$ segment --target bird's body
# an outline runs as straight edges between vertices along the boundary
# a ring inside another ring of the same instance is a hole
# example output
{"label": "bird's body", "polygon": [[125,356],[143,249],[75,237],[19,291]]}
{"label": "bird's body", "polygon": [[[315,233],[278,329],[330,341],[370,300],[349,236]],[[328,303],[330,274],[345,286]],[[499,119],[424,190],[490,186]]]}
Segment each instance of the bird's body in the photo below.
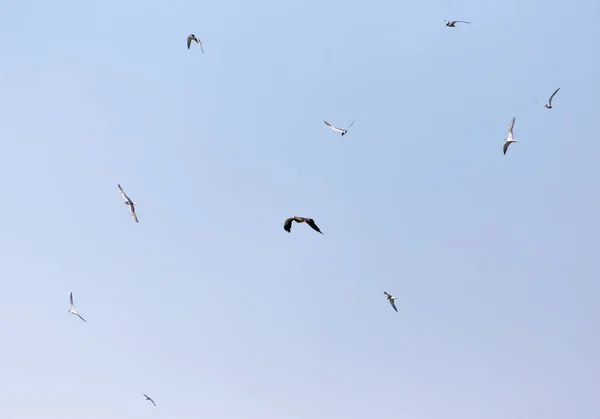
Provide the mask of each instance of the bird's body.
{"label": "bird's body", "polygon": [[394,300],[395,300],[399,297],[395,297],[391,295],[385,291],[384,292],[385,296],[386,295],[387,300],[388,300],[395,311],[398,312],[397,308],[396,308]]}
{"label": "bird's body", "polygon": [[553,98],[560,89],[562,87],[560,87],[556,89],[550,97],[548,103],[546,103],[538,99],[537,100],[543,104],[545,108],[550,109],[552,109],[552,100]]}
{"label": "bird's body", "polygon": [[150,397],[143,393],[141,393],[145,398],[146,401],[151,401],[156,408],[156,404]]}
{"label": "bird's body", "polygon": [[289,233],[291,233],[292,222],[294,221],[298,223],[302,223],[306,222],[312,229],[322,234],[323,234],[312,218],[308,218],[296,216],[286,219],[286,220],[284,224],[284,230],[288,232]]}
{"label": "bird's body", "polygon": [[187,47],[189,51],[191,44],[192,41],[194,41],[199,45],[202,52],[203,53],[204,53],[201,41],[193,34],[190,34],[187,38]]}
{"label": "bird's body", "polygon": [[348,129],[352,126],[355,120],[353,119],[352,123],[345,129],[338,128],[331,124],[326,121],[324,121],[327,126],[331,129],[342,134],[340,135],[343,136],[347,133]]}
{"label": "bird's body", "polygon": [[469,24],[471,23],[466,21],[461,21],[457,20],[449,21],[444,20],[446,23],[445,27],[456,27],[457,22],[458,23],[462,23]]}
{"label": "bird's body", "polygon": [[129,206],[131,215],[132,217],[135,221],[137,223],[139,222],[138,219],[137,215],[135,211],[135,205],[139,205],[138,204],[133,202],[126,194],[123,190],[119,183],[118,188],[121,195],[124,199],[125,200],[125,204]]}
{"label": "bird's body", "polygon": [[504,143],[503,150],[504,154],[506,154],[508,148],[511,143],[517,143],[518,141],[514,138],[513,134],[513,130],[516,118],[514,117],[511,122],[508,129],[508,136]]}
{"label": "bird's body", "polygon": [[76,310],[74,305],[73,298],[73,294],[71,291],[70,296],[70,304],[71,308],[68,312],[79,317],[79,318],[85,322],[87,322]]}

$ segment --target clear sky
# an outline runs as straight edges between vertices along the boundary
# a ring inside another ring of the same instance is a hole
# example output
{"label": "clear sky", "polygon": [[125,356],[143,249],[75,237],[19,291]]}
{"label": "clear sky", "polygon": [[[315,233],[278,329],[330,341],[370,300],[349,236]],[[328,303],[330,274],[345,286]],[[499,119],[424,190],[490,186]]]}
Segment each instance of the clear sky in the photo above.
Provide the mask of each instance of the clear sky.
{"label": "clear sky", "polygon": [[[352,419],[391,417],[399,419],[597,419],[600,382],[599,294],[599,110],[598,1],[315,1],[40,1],[6,1],[0,19],[0,171],[2,188],[0,256],[0,419],[139,419],[143,418]],[[291,235],[282,230],[285,218],[295,215],[313,217],[325,235],[295,223]],[[118,182],[138,204],[139,224],[134,223],[116,188]],[[507,128],[514,116],[517,143],[501,154]],[[346,127],[355,117],[356,123],[344,138],[325,127],[323,120]],[[185,46],[189,32],[201,38],[205,52]],[[67,313],[69,292],[87,324]],[[560,85],[552,111],[533,99],[546,99]],[[399,297],[397,314],[384,298],[384,289]],[[444,18],[472,21],[454,29],[444,28]],[[159,406],[155,408],[136,391],[148,393]]]}

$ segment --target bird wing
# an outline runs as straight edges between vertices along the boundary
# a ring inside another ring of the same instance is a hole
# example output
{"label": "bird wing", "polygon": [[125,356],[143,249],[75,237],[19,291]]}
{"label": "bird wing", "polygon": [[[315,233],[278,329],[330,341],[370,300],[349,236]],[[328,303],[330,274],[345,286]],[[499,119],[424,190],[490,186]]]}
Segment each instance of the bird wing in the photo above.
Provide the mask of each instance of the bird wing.
{"label": "bird wing", "polygon": [[286,219],[284,223],[284,230],[288,232],[289,234],[291,231],[292,223],[294,219],[293,217]]}
{"label": "bird wing", "polygon": [[394,309],[397,313],[398,312],[397,307],[396,309],[395,303],[393,299],[389,299],[391,305]]}
{"label": "bird wing", "polygon": [[85,322],[88,322],[79,314],[77,314],[78,317]]}
{"label": "bird wing", "polygon": [[187,47],[189,51],[191,43],[191,42],[193,38],[190,36],[188,36],[187,39]]}
{"label": "bird wing", "polygon": [[508,139],[514,139],[513,132],[514,125],[515,123],[516,117],[513,117],[513,118],[509,126],[508,131]]}
{"label": "bird wing", "polygon": [[196,39],[196,40],[200,47],[203,54],[204,54],[204,53],[201,41],[197,38]]}
{"label": "bird wing", "polygon": [[306,222],[311,228],[320,233],[323,234],[320,230],[319,228],[314,221],[314,220],[309,218],[309,219],[306,220]]}
{"label": "bird wing", "polygon": [[335,126],[331,124],[326,121],[324,121],[327,126],[333,130],[338,132],[342,132],[345,131],[341,129],[336,127]]}
{"label": "bird wing", "polygon": [[550,105],[551,107],[553,97],[555,96],[558,91],[559,91],[561,87],[559,87],[559,88],[555,90],[553,94],[550,96],[548,105]]}
{"label": "bird wing", "polygon": [[135,212],[135,208],[133,204],[130,204],[129,207],[130,207],[130,211],[132,216],[135,221],[135,222],[139,222],[138,219],[138,218]]}
{"label": "bird wing", "polygon": [[72,308],[74,308],[73,295],[72,291],[70,294],[70,304]]}
{"label": "bird wing", "polygon": [[118,185],[119,191],[121,195],[126,201],[130,201],[129,197],[126,194],[120,185],[119,183]]}
{"label": "bird wing", "polygon": [[346,131],[354,124],[355,120],[355,118],[354,118],[351,124],[347,127]]}
{"label": "bird wing", "polygon": [[503,152],[505,155],[510,144],[510,142],[505,142],[504,146],[503,147]]}
{"label": "bird wing", "polygon": [[148,398],[153,404],[156,408],[156,403],[152,400],[154,399]]}
{"label": "bird wing", "polygon": [[466,21],[454,21],[454,23],[463,23],[470,24],[470,22]]}

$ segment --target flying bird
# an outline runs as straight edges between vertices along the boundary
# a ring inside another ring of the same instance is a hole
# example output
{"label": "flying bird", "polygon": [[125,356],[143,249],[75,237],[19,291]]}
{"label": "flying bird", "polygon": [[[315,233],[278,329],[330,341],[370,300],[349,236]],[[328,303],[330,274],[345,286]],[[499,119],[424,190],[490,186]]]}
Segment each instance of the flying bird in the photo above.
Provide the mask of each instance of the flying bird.
{"label": "flying bird", "polygon": [[190,34],[187,38],[187,47],[189,51],[192,40],[193,41],[195,41],[200,46],[202,53],[204,53],[201,41],[193,34]]}
{"label": "flying bird", "polygon": [[347,133],[348,129],[352,126],[355,121],[355,119],[354,118],[352,122],[346,129],[342,129],[338,128],[331,124],[326,121],[324,121],[327,126],[331,129],[342,134],[340,135],[343,136]]}
{"label": "flying bird", "polygon": [[141,393],[145,398],[145,400],[150,401],[152,402],[155,407],[156,407],[156,404],[150,397],[143,393]]}
{"label": "flying bird", "polygon": [[79,317],[79,318],[85,322],[87,322],[75,309],[74,303],[73,300],[73,294],[71,291],[70,296],[70,304],[71,308],[68,312]]}
{"label": "flying bird", "polygon": [[552,100],[553,98],[560,89],[562,87],[559,87],[559,88],[555,90],[553,94],[551,95],[547,104],[539,99],[536,98],[536,101],[537,100],[543,104],[545,108],[550,109],[552,109]]}
{"label": "flying bird", "polygon": [[139,205],[138,204],[132,201],[126,194],[123,190],[119,183],[118,188],[121,195],[125,200],[125,204],[129,206],[131,214],[136,223],[139,222],[137,216],[135,212],[135,205]]}
{"label": "flying bird", "polygon": [[504,143],[503,150],[504,154],[506,154],[508,148],[511,143],[517,143],[518,141],[514,139],[513,132],[513,130],[515,122],[515,117],[514,117],[511,122],[508,129],[508,136]]}
{"label": "flying bird", "polygon": [[312,229],[322,234],[323,234],[312,218],[303,218],[305,217],[294,216],[285,220],[284,226],[284,230],[288,232],[289,233],[291,233],[292,222],[294,221],[298,223],[302,223],[306,222]]}
{"label": "flying bird", "polygon": [[394,300],[398,298],[399,297],[394,297],[385,291],[384,290],[384,295],[385,293],[387,299],[396,312],[398,312],[397,308],[396,308]]}
{"label": "flying bird", "polygon": [[449,21],[444,20],[445,23],[446,21],[446,27],[456,27],[456,23],[463,23],[470,24],[470,22],[457,20]]}

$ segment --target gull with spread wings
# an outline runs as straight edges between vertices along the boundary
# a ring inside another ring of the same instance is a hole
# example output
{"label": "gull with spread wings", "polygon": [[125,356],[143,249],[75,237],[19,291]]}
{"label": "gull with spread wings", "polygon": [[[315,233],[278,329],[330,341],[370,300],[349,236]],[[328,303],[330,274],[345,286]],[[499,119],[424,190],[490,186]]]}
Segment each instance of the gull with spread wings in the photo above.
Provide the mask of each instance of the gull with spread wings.
{"label": "gull with spread wings", "polygon": [[398,297],[394,297],[385,291],[384,290],[384,294],[386,295],[387,300],[388,300],[395,311],[398,312],[398,311],[395,305],[395,299],[398,299]]}
{"label": "gull with spread wings", "polygon": [[346,129],[344,129],[338,128],[331,124],[326,121],[324,121],[327,126],[331,129],[337,132],[340,132],[343,137],[347,132],[350,127],[354,124],[355,120],[354,118],[352,122]]}
{"label": "gull with spread wings", "polygon": [[291,233],[292,222],[294,221],[298,223],[302,223],[306,222],[312,229],[322,234],[323,234],[312,218],[308,218],[296,216],[295,216],[285,220],[284,226],[284,230],[288,232],[289,233]]}
{"label": "gull with spread wings", "polygon": [[518,141],[514,138],[513,134],[513,130],[515,122],[516,117],[513,117],[508,129],[508,136],[504,143],[503,150],[504,154],[506,154],[508,148],[511,143],[517,143]]}
{"label": "gull with spread wings", "polygon": [[123,190],[119,183],[118,188],[121,195],[125,200],[125,204],[129,206],[131,214],[136,223],[139,222],[135,210],[135,205],[139,205],[138,204],[132,201]]}
{"label": "gull with spread wings", "polygon": [[202,53],[204,53],[201,41],[193,34],[190,34],[187,38],[187,47],[189,51],[192,40],[193,41],[194,41],[200,46]]}
{"label": "gull with spread wings", "polygon": [[458,20],[448,21],[444,20],[445,23],[446,21],[446,27],[456,27],[457,22],[458,23],[462,23],[469,24],[471,23],[467,21],[462,21]]}
{"label": "gull with spread wings", "polygon": [[145,398],[146,401],[151,401],[156,408],[156,403],[151,399],[153,398],[151,398],[145,394],[140,392]]}
{"label": "gull with spread wings", "polygon": [[79,318],[85,322],[87,322],[76,310],[74,305],[73,298],[73,294],[71,291],[70,296],[70,304],[71,308],[68,312],[79,317]]}
{"label": "gull with spread wings", "polygon": [[552,100],[553,98],[560,89],[562,87],[559,87],[559,88],[555,90],[553,94],[551,95],[547,104],[541,100],[536,98],[536,100],[537,100],[544,105],[544,107],[548,109],[552,109]]}

